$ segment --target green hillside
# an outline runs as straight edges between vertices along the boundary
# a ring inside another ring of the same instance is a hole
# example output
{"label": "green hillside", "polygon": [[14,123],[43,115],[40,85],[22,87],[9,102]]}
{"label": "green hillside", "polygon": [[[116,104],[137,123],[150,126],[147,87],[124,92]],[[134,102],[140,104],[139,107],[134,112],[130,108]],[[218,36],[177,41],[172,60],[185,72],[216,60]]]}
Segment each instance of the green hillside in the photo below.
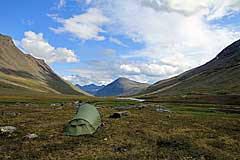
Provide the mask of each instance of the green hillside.
{"label": "green hillside", "polygon": [[226,48],[213,59],[209,62],[201,66],[191,70],[172,78],[160,81],[154,84],[147,88],[143,95],[149,97],[153,96],[176,95],[199,95],[206,94],[225,95],[240,94],[240,84],[239,86],[240,78],[240,40],[235,42]]}
{"label": "green hillside", "polygon": [[77,95],[88,95],[88,94],[66,81],[59,77],[43,60],[37,59],[30,55],[27,55],[20,51],[14,44],[11,38],[0,34],[0,95],[10,95],[19,93],[26,94],[32,94],[33,92],[42,93],[66,94]]}

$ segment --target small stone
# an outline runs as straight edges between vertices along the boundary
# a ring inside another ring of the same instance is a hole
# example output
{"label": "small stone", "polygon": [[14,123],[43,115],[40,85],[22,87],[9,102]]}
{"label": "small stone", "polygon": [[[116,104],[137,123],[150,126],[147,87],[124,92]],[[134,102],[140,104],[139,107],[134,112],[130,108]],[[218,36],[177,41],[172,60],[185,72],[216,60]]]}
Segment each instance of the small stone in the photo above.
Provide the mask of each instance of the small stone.
{"label": "small stone", "polygon": [[54,103],[49,106],[54,107],[60,107],[65,105],[62,103]]}
{"label": "small stone", "polygon": [[28,107],[32,106],[32,104],[30,103],[26,103],[25,106]]}
{"label": "small stone", "polygon": [[155,110],[158,112],[171,112],[171,111],[163,107],[160,107]]}
{"label": "small stone", "polygon": [[125,146],[121,147],[113,147],[113,152],[127,152],[128,151],[127,147],[123,147]]}
{"label": "small stone", "polygon": [[109,139],[105,138],[104,137],[104,141],[107,141]]}
{"label": "small stone", "polygon": [[36,134],[28,134],[24,137],[30,139],[34,139],[38,137],[38,135]]}
{"label": "small stone", "polygon": [[13,112],[2,112],[1,115],[5,116],[9,116],[14,117],[20,114],[21,113]]}
{"label": "small stone", "polygon": [[76,105],[80,105],[82,103],[79,101],[75,101],[74,104]]}
{"label": "small stone", "polygon": [[102,122],[101,125],[101,127],[105,127],[106,125],[106,123]]}
{"label": "small stone", "polygon": [[56,110],[62,110],[63,108],[64,107],[60,107],[56,108]]}
{"label": "small stone", "polygon": [[3,126],[5,127],[0,127],[1,134],[2,133],[13,133],[16,129],[16,127],[12,126]]}

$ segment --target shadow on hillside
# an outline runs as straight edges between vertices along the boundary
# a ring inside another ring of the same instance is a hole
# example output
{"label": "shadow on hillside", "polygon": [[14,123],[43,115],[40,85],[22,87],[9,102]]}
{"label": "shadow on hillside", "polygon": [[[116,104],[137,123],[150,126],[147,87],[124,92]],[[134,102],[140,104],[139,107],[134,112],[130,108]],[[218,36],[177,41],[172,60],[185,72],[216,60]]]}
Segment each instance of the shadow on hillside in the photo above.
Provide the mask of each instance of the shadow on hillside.
{"label": "shadow on hillside", "polygon": [[48,73],[48,77],[45,77],[47,81],[46,82],[48,85],[49,86],[55,90],[61,93],[73,95],[79,95],[80,93],[76,91],[68,84],[62,79],[54,73]]}
{"label": "shadow on hillside", "polygon": [[26,78],[35,79],[33,75],[25,71],[18,71],[10,69],[4,68],[0,68],[0,72],[2,72],[9,75],[13,75],[18,76],[24,78]]}

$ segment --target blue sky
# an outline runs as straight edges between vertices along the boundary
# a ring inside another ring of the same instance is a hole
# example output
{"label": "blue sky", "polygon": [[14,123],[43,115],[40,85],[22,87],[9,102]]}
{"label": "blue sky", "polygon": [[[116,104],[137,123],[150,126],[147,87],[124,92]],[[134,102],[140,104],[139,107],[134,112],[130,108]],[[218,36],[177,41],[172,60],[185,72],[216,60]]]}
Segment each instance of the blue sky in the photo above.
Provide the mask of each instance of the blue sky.
{"label": "blue sky", "polygon": [[40,1],[30,0],[8,0],[0,2],[0,16],[1,22],[0,29],[0,33],[11,36],[14,40],[17,46],[26,53],[45,60],[59,75],[72,82],[81,84],[81,85],[93,83],[100,84],[106,84],[119,77],[124,77],[143,82],[153,83],[162,79],[176,75],[206,62],[215,56],[225,47],[236,40],[240,37],[239,29],[240,23],[240,0],[203,0],[199,2],[192,0],[130,0],[126,1],[118,0],[44,0]]}

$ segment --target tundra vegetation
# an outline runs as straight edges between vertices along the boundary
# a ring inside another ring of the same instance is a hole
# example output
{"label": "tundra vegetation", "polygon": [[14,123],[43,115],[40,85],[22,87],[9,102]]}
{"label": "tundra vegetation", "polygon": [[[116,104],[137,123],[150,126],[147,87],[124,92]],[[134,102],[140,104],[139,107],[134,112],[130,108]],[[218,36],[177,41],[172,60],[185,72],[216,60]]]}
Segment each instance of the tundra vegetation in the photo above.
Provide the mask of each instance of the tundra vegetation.
{"label": "tundra vegetation", "polygon": [[[138,102],[113,98],[100,98],[88,97],[66,96],[53,96],[33,97],[29,96],[21,97],[0,97],[0,122],[1,126],[12,126],[17,128],[13,133],[5,133],[1,132],[0,151],[0,159],[240,159],[240,122],[239,105],[235,104],[199,103],[193,100],[179,103],[176,101],[158,101],[149,99],[144,102]],[[75,114],[76,110],[75,105],[75,101],[86,102],[96,105],[102,116],[102,125],[95,134],[83,136],[75,137],[64,136],[63,131],[64,127]],[[117,111],[126,111],[130,114],[126,117],[116,119],[108,117]],[[158,108],[165,108],[168,112],[157,112]],[[30,134],[38,135],[34,138],[25,138]]]}

